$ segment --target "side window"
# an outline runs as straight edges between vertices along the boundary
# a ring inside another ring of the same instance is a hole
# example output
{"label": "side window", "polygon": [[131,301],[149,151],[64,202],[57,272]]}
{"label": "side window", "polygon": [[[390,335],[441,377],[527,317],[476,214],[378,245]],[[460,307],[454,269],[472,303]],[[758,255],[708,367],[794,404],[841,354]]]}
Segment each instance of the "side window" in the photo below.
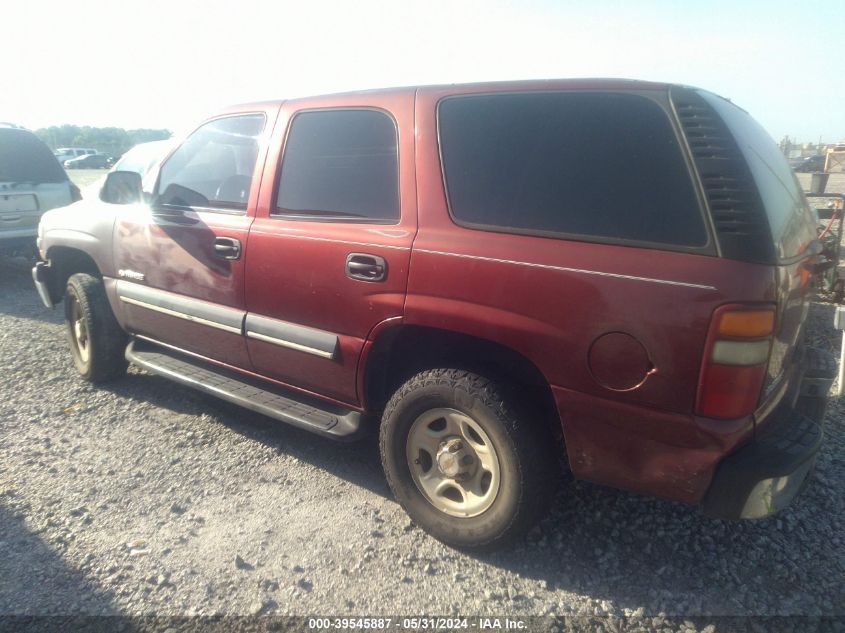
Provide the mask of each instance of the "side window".
{"label": "side window", "polygon": [[258,138],[266,124],[264,114],[249,114],[216,119],[205,124],[191,134],[161,167],[157,189],[159,204],[163,205],[199,207],[228,210],[245,210],[258,151]]}
{"label": "side window", "polygon": [[397,222],[400,216],[397,131],[393,119],[383,112],[372,110],[324,110],[299,113],[294,117],[287,138],[281,169],[275,215],[355,221]]}
{"label": "side window", "polygon": [[477,228],[611,241],[631,241],[687,247],[704,247],[708,239],[699,203],[677,139],[667,114],[657,103],[638,95],[604,92],[564,92],[480,95],[448,98],[440,103],[438,111],[439,138],[450,211],[456,222]]}

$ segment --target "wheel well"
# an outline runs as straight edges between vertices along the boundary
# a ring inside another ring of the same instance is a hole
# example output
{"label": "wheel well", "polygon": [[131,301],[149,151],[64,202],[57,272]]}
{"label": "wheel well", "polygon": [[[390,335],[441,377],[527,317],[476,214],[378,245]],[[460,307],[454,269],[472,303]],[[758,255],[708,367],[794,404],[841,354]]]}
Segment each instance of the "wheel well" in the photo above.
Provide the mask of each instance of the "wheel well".
{"label": "wheel well", "polygon": [[376,340],[367,358],[364,395],[367,408],[374,411],[383,409],[391,395],[409,378],[423,370],[441,367],[450,367],[470,370],[498,380],[508,389],[518,393],[526,404],[532,407],[548,422],[556,438],[561,436],[560,420],[549,383],[535,364],[521,354],[496,342],[456,332],[412,325],[403,325],[389,329]]}
{"label": "wheel well", "polygon": [[74,274],[84,272],[100,278],[101,274],[94,260],[84,251],[69,247],[56,246],[49,250],[48,256],[53,273],[50,291],[55,304],[62,300],[69,277]]}

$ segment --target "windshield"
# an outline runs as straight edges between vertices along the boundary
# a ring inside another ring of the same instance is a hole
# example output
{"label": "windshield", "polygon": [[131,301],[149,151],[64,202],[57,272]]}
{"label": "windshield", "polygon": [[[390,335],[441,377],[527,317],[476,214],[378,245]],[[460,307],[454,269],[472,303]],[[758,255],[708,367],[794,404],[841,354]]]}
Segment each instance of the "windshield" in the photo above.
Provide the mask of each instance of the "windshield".
{"label": "windshield", "polygon": [[16,129],[0,129],[0,182],[30,182],[34,183],[57,182],[63,182],[67,180],[66,174],[46,145],[32,133],[26,130]]}

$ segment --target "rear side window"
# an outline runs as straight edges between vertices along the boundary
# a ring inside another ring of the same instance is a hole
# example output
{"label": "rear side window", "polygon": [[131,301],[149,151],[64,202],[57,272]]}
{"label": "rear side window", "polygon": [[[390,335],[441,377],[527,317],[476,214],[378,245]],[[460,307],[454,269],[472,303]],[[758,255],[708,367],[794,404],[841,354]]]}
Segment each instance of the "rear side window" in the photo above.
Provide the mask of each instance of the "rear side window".
{"label": "rear side window", "polygon": [[278,192],[276,213],[282,215],[353,221],[370,221],[393,222],[400,218],[397,133],[393,119],[384,112],[372,110],[325,110],[298,113],[293,119],[286,143]]}
{"label": "rear side window", "polygon": [[45,144],[33,134],[27,130],[8,128],[2,128],[0,132],[0,182],[9,183],[16,183],[27,182],[36,184],[43,183],[57,183],[67,181],[67,176],[55,157]]}
{"label": "rear side window", "polygon": [[226,210],[245,210],[258,152],[258,138],[264,129],[265,119],[264,114],[248,114],[216,119],[205,124],[192,133],[163,165],[160,171],[158,188],[159,196],[158,203],[164,205],[199,207]]}
{"label": "rear side window", "polygon": [[689,247],[703,247],[708,240],[699,204],[677,138],[663,109],[647,98],[628,94],[572,92],[480,95],[445,99],[439,106],[438,115],[441,152],[451,213],[458,223],[497,230],[569,236],[605,241],[631,241]]}

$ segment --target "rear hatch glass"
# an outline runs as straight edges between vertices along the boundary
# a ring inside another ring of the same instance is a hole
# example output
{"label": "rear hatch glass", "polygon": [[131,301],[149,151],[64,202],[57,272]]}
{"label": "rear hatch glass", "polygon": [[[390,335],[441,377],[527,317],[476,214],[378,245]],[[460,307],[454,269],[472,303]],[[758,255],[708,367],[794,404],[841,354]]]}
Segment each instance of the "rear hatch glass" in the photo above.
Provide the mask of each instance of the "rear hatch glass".
{"label": "rear hatch glass", "polygon": [[0,132],[0,183],[28,183],[32,184],[65,182],[69,179],[57,160],[44,143],[29,131],[20,129],[10,129],[2,128]]}

